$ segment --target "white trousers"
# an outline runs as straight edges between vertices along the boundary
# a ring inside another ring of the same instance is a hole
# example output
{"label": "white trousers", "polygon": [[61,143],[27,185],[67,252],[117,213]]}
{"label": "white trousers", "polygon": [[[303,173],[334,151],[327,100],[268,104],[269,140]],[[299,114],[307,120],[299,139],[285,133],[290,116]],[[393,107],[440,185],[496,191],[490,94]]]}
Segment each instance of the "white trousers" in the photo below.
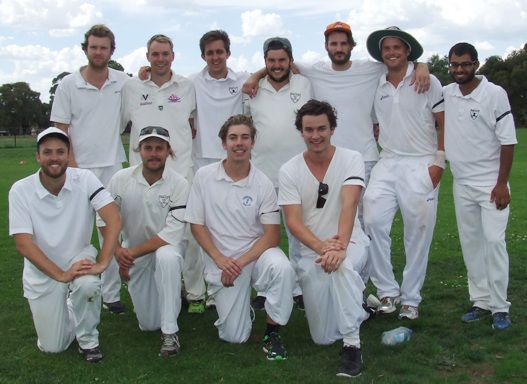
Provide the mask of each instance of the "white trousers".
{"label": "white trousers", "polygon": [[281,249],[277,247],[268,249],[254,262],[244,267],[242,272],[235,281],[233,287],[224,287],[221,283],[221,274],[206,274],[205,278],[209,286],[209,291],[214,297],[216,301],[216,309],[219,317],[215,324],[219,332],[219,338],[225,341],[233,343],[243,343],[249,338],[252,326],[250,311],[250,304],[251,286],[258,291],[264,292],[267,299],[265,303],[265,309],[268,315],[272,320],[281,325],[286,325],[292,312],[293,303],[292,294],[295,275],[288,259]]}
{"label": "white trousers", "polygon": [[470,300],[478,307],[494,312],[508,312],[511,303],[507,301],[507,293],[509,273],[509,260],[506,248],[505,234],[509,215],[509,206],[502,210],[496,209],[495,203],[490,202],[491,192],[494,186],[482,187],[462,185],[454,182],[453,189],[456,216],[459,235],[465,265],[467,269]]}
{"label": "white trousers", "polygon": [[[105,271],[101,274],[102,284],[103,282],[102,289],[103,302],[108,303],[112,303],[120,300],[121,279],[119,273],[119,266],[114,256],[112,258]],[[93,172],[105,187],[109,184],[109,182],[115,173],[122,169],[122,164],[120,163],[112,166],[96,168],[89,168],[89,170]],[[103,242],[103,238],[98,229],[97,230],[100,247],[102,247]]]}
{"label": "white trousers", "polygon": [[[97,327],[100,321],[101,301],[101,281],[98,276],[88,275],[78,278],[68,283],[57,283],[54,289],[42,296],[35,299],[28,299],[38,339],[37,345],[41,351],[54,353],[66,350],[76,337],[81,348],[90,349],[99,346]],[[95,262],[97,254],[96,249],[90,245],[72,259],[70,266],[81,259],[89,259]]]}
{"label": "white trousers", "polygon": [[[429,250],[433,235],[436,219],[439,186],[434,189],[427,169],[434,160],[434,156],[412,157],[381,158],[372,171],[370,180],[364,196],[364,216],[365,232],[371,238],[370,249],[370,267],[371,278],[377,289],[379,298],[401,296],[401,303],[405,305],[418,306],[421,301],[420,293],[425,279]],[[403,280],[400,288],[395,278],[391,261],[391,243],[390,232],[394,217],[399,208],[401,212],[404,226],[404,242],[406,257],[406,263],[403,273]]]}
{"label": "white trousers", "polygon": [[179,329],[177,321],[181,308],[181,277],[183,265],[184,246],[181,244],[177,246],[166,245],[159,248],[154,253],[137,258],[134,262],[134,266],[130,270],[130,280],[128,284],[128,288],[139,324],[140,330],[149,331],[161,329],[162,333],[169,334],[176,333]]}
{"label": "white trousers", "polygon": [[348,246],[346,257],[337,271],[329,274],[325,273],[320,265],[315,263],[316,256],[305,256],[300,259],[297,265],[297,272],[303,295],[306,315],[312,339],[317,344],[330,344],[343,338],[346,344],[360,346],[360,325],[367,315],[362,307],[364,284],[360,274],[367,262],[367,251],[364,245],[351,242]]}

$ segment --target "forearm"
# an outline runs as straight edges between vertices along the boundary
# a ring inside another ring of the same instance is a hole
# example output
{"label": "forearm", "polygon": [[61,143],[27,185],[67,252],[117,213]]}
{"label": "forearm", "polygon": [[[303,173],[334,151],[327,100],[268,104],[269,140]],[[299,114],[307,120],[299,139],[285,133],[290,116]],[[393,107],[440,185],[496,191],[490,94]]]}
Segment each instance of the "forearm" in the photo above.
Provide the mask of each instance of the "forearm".
{"label": "forearm", "polygon": [[197,224],[191,224],[191,231],[196,240],[206,253],[210,257],[216,262],[217,259],[224,256],[218,249],[214,243],[207,229],[203,225]]}
{"label": "forearm", "polygon": [[277,247],[280,241],[280,229],[279,225],[273,225],[274,228],[265,231],[264,235],[263,235],[252,245],[250,249],[241,256],[238,260],[238,262],[242,268],[247,265],[256,260],[267,250],[270,248]]}
{"label": "forearm", "polygon": [[500,164],[498,176],[497,184],[507,184],[509,179],[510,173],[512,167],[514,150],[514,145],[502,145],[500,152]]}
{"label": "forearm", "polygon": [[160,238],[158,235],[154,235],[154,236],[145,242],[142,243],[128,249],[129,253],[135,258],[137,258],[154,252],[161,247],[169,244],[169,243]]}
{"label": "forearm", "polygon": [[69,134],[69,124],[54,122],[54,125],[58,128],[65,132],[70,138],[70,145],[68,161],[68,166],[71,167],[78,167],[78,166],[75,159],[74,152],[73,143]]}
{"label": "forearm", "polygon": [[19,252],[42,272],[49,277],[57,281],[64,281],[62,279],[64,271],[57,266],[54,262],[50,260],[32,240],[31,235],[25,234],[18,234],[14,236],[17,249]]}

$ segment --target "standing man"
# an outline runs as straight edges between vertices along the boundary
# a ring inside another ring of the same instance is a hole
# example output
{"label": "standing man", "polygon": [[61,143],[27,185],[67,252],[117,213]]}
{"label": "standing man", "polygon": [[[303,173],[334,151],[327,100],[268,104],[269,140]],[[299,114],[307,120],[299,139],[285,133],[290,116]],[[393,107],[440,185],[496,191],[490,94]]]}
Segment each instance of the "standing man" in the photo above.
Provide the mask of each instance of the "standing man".
{"label": "standing man", "polygon": [[508,274],[509,262],[506,246],[505,235],[509,214],[510,190],[508,181],[513,161],[514,146],[517,142],[514,122],[506,92],[500,87],[490,82],[483,76],[476,76],[475,72],[479,67],[478,54],[473,45],[466,43],[458,43],[449,50],[449,63],[450,73],[455,82],[444,88],[445,102],[445,148],[454,178],[453,192],[458,230],[465,264],[467,269],[469,293],[473,306],[462,318],[463,323],[473,322],[491,314],[493,318],[492,325],[493,329],[506,329],[512,326],[509,313],[510,304],[507,300]]}
{"label": "standing man", "polygon": [[274,187],[268,178],[251,163],[250,159],[255,140],[256,130],[249,116],[237,115],[228,118],[218,134],[227,153],[226,159],[199,169],[195,176],[184,219],[191,224],[192,231],[205,253],[205,276],[209,290],[215,298],[219,319],[215,322],[221,340],[233,343],[243,343],[249,338],[251,330],[250,302],[251,286],[266,294],[267,323],[264,337],[264,350],[269,360],[283,360],[288,357],[279,335],[280,326],[288,322],[293,305],[292,292],[294,281],[294,273],[286,256],[278,246],[280,239],[280,220]]}
{"label": "standing man", "polygon": [[[141,330],[148,331],[161,329],[162,344],[160,354],[164,356],[176,354],[180,348],[177,319],[181,309],[181,274],[183,266],[184,247],[182,243],[186,226],[183,218],[189,190],[188,183],[185,178],[165,166],[167,158],[174,155],[169,143],[170,139],[168,131],[161,127],[148,126],[140,130],[138,151],[142,160],[141,164],[119,171],[110,181],[108,189],[114,198],[123,220],[122,243],[117,244],[115,253],[122,275],[128,283],[128,287]],[[101,231],[104,235],[104,222],[97,222],[101,226]]]}
{"label": "standing man", "polygon": [[357,207],[364,184],[364,163],[359,152],[333,146],[330,141],[337,125],[335,111],[328,103],[310,99],[298,112],[295,123],[308,149],[294,157],[280,168],[279,202],[285,214],[286,221],[293,235],[302,243],[300,248],[301,258],[295,267],[303,293],[306,314],[312,339],[316,344],[330,344],[343,338],[342,358],[336,376],[355,377],[362,373],[362,357],[360,347],[360,325],[367,316],[362,306],[362,293],[365,288],[362,276],[366,265],[368,238],[364,235],[357,217]]}
{"label": "standing man", "polygon": [[[172,40],[164,35],[157,34],[151,37],[147,43],[147,51],[146,56],[151,66],[150,77],[144,81],[138,78],[130,78],[123,87],[122,120],[123,128],[131,121],[130,150],[130,165],[138,165],[141,161],[140,154],[133,149],[138,147],[140,129],[147,126],[162,126],[170,133],[170,145],[176,155],[167,159],[166,166],[183,176],[191,183],[193,178],[192,163],[192,134],[189,119],[196,106],[194,87],[192,82],[184,77],[176,74],[170,69],[174,59],[173,44]],[[185,264],[183,273],[190,313],[200,313],[204,312],[205,285],[203,279],[203,264],[199,249],[195,240],[187,227],[186,242]]]}
{"label": "standing man", "polygon": [[[248,98],[244,101],[245,113],[252,116],[255,125],[258,131],[258,139],[255,144],[251,159],[253,164],[267,176],[278,191],[278,176],[280,167],[295,155],[303,151],[305,146],[294,125],[297,111],[312,97],[311,85],[307,78],[298,74],[291,74],[290,69],[293,62],[292,47],[288,39],[280,37],[274,37],[266,40],[263,46],[265,65],[267,75],[259,81],[259,93],[253,98]],[[290,233],[286,226],[289,243],[289,257],[293,270],[300,257],[299,250],[300,244]],[[265,297],[260,291],[252,304],[254,309],[263,309]],[[294,291],[295,301],[300,309],[304,308],[300,287],[296,284]]]}
{"label": "standing man", "polygon": [[[122,164],[126,159],[120,136],[120,122],[121,90],[128,76],[123,72],[108,68],[108,63],[115,49],[115,38],[113,32],[104,25],[95,25],[86,32],[82,48],[88,59],[88,64],[63,79],[57,88],[53,102],[50,120],[70,136],[71,144],[69,166],[92,170],[105,187],[113,175],[122,168]],[[126,309],[120,300],[121,282],[116,261],[112,258],[108,267],[102,275],[103,285],[102,291],[104,307],[117,314],[124,313]],[[101,245],[102,236],[98,236]]]}
{"label": "standing man", "polygon": [[[379,123],[379,144],[382,149],[379,161],[372,170],[370,182],[364,196],[364,217],[365,231],[371,240],[370,247],[371,279],[377,289],[381,304],[378,308],[378,313],[393,313],[396,309],[396,304],[402,302],[399,318],[415,319],[419,316],[418,307],[422,299],[420,293],[426,274],[428,255],[436,220],[438,187],[445,165],[445,156],[443,139],[444,105],[441,84],[434,75],[430,76],[430,91],[420,94],[415,92],[409,87],[414,69],[413,61],[417,60],[423,52],[421,45],[414,37],[395,26],[371,33],[367,40],[368,51],[372,57],[385,63],[387,71],[380,79],[375,95],[374,107]],[[404,241],[406,260],[401,286],[396,282],[391,261],[391,245],[390,232],[394,217],[400,208],[404,224]],[[436,123],[439,131],[439,140],[436,128]]]}
{"label": "standing man", "polygon": [[[367,187],[371,170],[379,158],[374,132],[372,119],[373,99],[379,78],[386,69],[384,65],[370,60],[350,60],[352,50],[356,45],[350,26],[346,22],[338,21],[328,25],[324,32],[325,40],[325,47],[330,61],[321,61],[311,65],[294,62],[302,74],[310,80],[313,90],[314,97],[318,100],[327,101],[334,107],[339,117],[339,128],[336,132],[333,141],[334,145],[354,150],[361,153],[365,162],[365,183]],[[426,65],[419,65],[416,75],[417,79],[416,84],[423,90],[427,89],[429,72]],[[252,95],[257,92],[251,89],[256,85],[255,77],[264,77],[265,73],[262,69],[251,78],[251,82],[243,89]],[[359,219],[362,224],[362,198],[359,204]]]}
{"label": "standing man", "polygon": [[[9,193],[9,217],[10,233],[13,237],[18,250],[24,257],[23,287],[25,296],[28,300],[38,338],[37,345],[41,351],[54,353],[65,351],[76,338],[85,361],[98,363],[103,357],[99,345],[97,326],[100,320],[101,302],[101,281],[99,276],[107,267],[114,253],[115,245],[121,226],[121,220],[109,194],[92,172],[76,168],[67,168],[70,155],[70,140],[65,132],[53,126],[38,134],[36,157],[41,166],[38,172],[15,183]],[[103,244],[97,261],[97,251],[90,243],[92,235],[95,210],[107,226],[107,241]]]}

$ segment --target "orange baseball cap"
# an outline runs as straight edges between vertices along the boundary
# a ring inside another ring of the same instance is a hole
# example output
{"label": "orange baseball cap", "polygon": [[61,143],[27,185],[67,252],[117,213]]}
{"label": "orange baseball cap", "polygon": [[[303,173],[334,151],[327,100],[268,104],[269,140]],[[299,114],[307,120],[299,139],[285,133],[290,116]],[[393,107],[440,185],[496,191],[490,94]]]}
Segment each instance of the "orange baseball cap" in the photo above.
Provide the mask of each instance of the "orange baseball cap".
{"label": "orange baseball cap", "polygon": [[327,36],[333,32],[343,32],[352,35],[352,32],[349,24],[346,23],[341,21],[336,21],[336,22],[329,24],[326,28],[325,33],[324,31],[325,36]]}

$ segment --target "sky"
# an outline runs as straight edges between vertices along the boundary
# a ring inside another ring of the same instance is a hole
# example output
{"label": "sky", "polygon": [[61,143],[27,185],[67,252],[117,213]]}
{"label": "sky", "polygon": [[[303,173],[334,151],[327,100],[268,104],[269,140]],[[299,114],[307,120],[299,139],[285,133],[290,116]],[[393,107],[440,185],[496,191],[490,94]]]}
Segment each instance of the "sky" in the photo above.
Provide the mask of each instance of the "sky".
{"label": "sky", "polygon": [[319,0],[106,0],[0,0],[0,84],[22,81],[30,84],[31,89],[40,93],[42,101],[49,102],[49,90],[53,78],[65,71],[71,72],[88,62],[81,47],[85,32],[94,24],[105,24],[115,33],[117,46],[112,58],[122,64],[126,71],[135,75],[141,66],[146,65],[146,43],[151,36],[161,33],[171,37],[174,43],[175,58],[172,68],[174,72],[185,76],[200,71],[204,66],[199,47],[199,39],[206,32],[213,29],[224,29],[231,37],[231,56],[227,64],[234,70],[255,71],[263,66],[262,44],[267,38],[277,36],[286,37],[292,42],[294,60],[309,63],[327,59],[323,33],[327,25],[338,20],[350,23],[357,45],[352,53],[352,59],[367,58],[366,39],[372,31],[395,25],[410,33],[419,40],[425,51],[420,60],[424,62],[434,54],[446,55],[450,47],[460,41],[470,42],[476,47],[482,62],[489,56],[497,55],[504,58],[513,50],[521,49],[527,41],[527,0],[334,0],[327,2]]}

